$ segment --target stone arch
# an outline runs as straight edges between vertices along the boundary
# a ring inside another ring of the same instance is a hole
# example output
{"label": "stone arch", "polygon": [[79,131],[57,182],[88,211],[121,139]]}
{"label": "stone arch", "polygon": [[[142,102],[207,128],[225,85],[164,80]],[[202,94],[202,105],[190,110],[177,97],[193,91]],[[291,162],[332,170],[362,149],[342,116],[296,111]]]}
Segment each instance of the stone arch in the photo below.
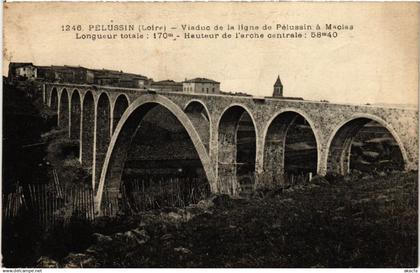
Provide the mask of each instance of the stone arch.
{"label": "stone arch", "polygon": [[306,131],[310,130],[312,134],[303,134],[311,141],[315,142],[315,151],[312,155],[316,156],[313,172],[318,172],[319,168],[320,154],[320,140],[319,135],[315,128],[314,123],[306,113],[294,108],[287,108],[281,110],[271,117],[264,129],[263,138],[263,154],[263,171],[264,177],[259,181],[267,187],[277,186],[280,184],[284,183],[284,176],[286,169],[286,143],[289,130],[295,123],[299,119],[303,120],[310,128],[305,128]]}
{"label": "stone arch", "polygon": [[184,111],[190,119],[193,124],[198,132],[203,143],[206,147],[207,151],[209,150],[209,144],[211,132],[211,117],[205,103],[200,100],[194,99],[188,102],[184,107]]}
{"label": "stone arch", "polygon": [[68,136],[70,124],[69,123],[70,119],[69,110],[70,106],[69,99],[69,95],[66,89],[64,88],[63,88],[60,95],[59,100],[58,120],[58,126],[65,130]]}
{"label": "stone arch", "polygon": [[126,157],[132,141],[137,131],[140,122],[147,113],[154,107],[159,105],[167,109],[175,116],[185,129],[189,136],[196,150],[208,180],[213,191],[215,178],[213,171],[211,167],[210,160],[204,146],[201,141],[198,134],[193,125],[184,112],[174,103],[164,96],[158,95],[144,95],[135,100],[127,109],[124,113],[119,122],[112,137],[105,159],[103,166],[99,185],[95,200],[96,202],[96,211],[100,213],[105,187],[109,195],[118,194],[122,174]]}
{"label": "stone arch", "polygon": [[[234,195],[242,193],[246,194],[253,189],[255,182],[255,171],[257,158],[257,143],[256,138],[258,135],[258,128],[253,116],[247,107],[241,104],[231,104],[223,110],[217,123],[218,132],[217,149],[217,172],[219,191]],[[249,130],[251,140],[247,140],[245,147],[249,148],[248,156],[242,156],[244,149],[238,149],[240,144],[239,130],[241,122],[244,118],[247,119],[248,127],[252,127],[252,130]],[[242,173],[241,169],[247,169],[250,168],[247,172],[248,174]],[[240,184],[242,180],[247,181],[245,186]]]}
{"label": "stone arch", "polygon": [[384,120],[379,117],[374,115],[361,113],[362,114],[356,114],[342,122],[336,127],[328,141],[326,148],[327,158],[325,164],[326,173],[337,173],[343,175],[349,174],[350,168],[350,160],[351,148],[353,140],[362,127],[364,127],[368,122],[374,121],[384,127],[391,135],[397,143],[401,153],[405,167],[407,166],[408,160],[407,153],[400,138],[392,126]]}
{"label": "stone arch", "polygon": [[111,106],[109,97],[107,93],[103,92],[99,96],[96,105],[96,112],[95,116],[96,120],[94,142],[94,169],[93,173],[94,181],[94,188],[97,189],[99,183],[100,175],[100,171],[102,167],[103,163],[110,140],[111,136]]}
{"label": "stone arch", "polygon": [[53,87],[51,90],[49,98],[48,105],[52,110],[57,111],[58,109],[58,92],[56,87]]}
{"label": "stone arch", "polygon": [[53,121],[53,126],[57,126],[58,124],[58,92],[56,87],[53,87],[50,92],[50,95],[48,101],[48,106],[50,107],[54,114]]}
{"label": "stone arch", "polygon": [[94,130],[95,108],[94,96],[93,96],[92,92],[88,90],[83,96],[82,113],[81,134],[80,149],[80,153],[81,161],[83,166],[88,169],[92,169],[93,157],[93,150]]}
{"label": "stone arch", "polygon": [[112,133],[114,132],[116,127],[124,112],[128,107],[129,103],[129,98],[124,94],[119,94],[114,103],[113,110],[113,118],[112,123],[113,121],[112,128]]}
{"label": "stone arch", "polygon": [[71,97],[71,101],[70,122],[70,137],[71,139],[80,140],[81,117],[81,97],[79,92],[76,88],[72,93]]}

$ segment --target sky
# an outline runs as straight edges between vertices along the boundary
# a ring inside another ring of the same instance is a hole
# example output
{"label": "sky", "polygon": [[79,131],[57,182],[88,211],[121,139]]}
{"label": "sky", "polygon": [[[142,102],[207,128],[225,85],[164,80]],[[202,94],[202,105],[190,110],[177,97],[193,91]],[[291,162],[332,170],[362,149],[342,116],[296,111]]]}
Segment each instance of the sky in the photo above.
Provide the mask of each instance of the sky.
{"label": "sky", "polygon": [[[181,81],[187,78],[204,77],[220,81],[222,91],[245,92],[257,96],[268,96],[272,94],[274,82],[279,74],[283,83],[285,96],[300,97],[310,100],[326,100],[339,103],[361,103],[418,104],[419,3],[292,3],[114,3],[98,3],[5,3],[4,16],[4,31],[3,74],[7,76],[8,62],[31,62],[37,65],[77,65],[93,68],[106,68],[141,74],[157,80],[171,79]],[[204,25],[247,25],[306,24],[310,25],[341,24],[352,25],[354,30],[340,32],[338,38],[306,39],[268,39],[258,40],[248,39],[188,40],[87,40],[75,39],[75,32],[63,32],[61,25],[73,25],[110,24],[112,19],[113,24],[155,25],[180,26],[181,24]]]}

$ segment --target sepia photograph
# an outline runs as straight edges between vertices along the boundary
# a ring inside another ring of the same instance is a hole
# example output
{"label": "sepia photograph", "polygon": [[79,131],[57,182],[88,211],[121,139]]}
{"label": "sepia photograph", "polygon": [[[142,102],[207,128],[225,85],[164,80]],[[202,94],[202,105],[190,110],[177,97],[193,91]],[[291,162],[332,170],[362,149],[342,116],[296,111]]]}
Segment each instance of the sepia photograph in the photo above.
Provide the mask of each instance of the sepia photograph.
{"label": "sepia photograph", "polygon": [[418,267],[418,193],[419,2],[8,2],[3,3],[2,178],[1,254],[3,270],[15,268],[392,268],[414,269]]}

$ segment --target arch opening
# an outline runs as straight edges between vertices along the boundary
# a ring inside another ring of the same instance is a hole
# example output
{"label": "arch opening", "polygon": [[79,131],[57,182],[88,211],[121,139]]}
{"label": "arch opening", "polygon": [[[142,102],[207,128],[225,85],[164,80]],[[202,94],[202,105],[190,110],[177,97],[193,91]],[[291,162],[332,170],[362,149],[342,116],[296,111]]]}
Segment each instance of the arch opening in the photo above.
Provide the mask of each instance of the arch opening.
{"label": "arch opening", "polygon": [[54,86],[51,91],[49,105],[52,111],[53,111],[53,115],[54,126],[57,126],[58,124],[58,92],[56,88]]}
{"label": "arch opening", "polygon": [[287,111],[279,114],[273,119],[268,128],[265,139],[264,156],[264,173],[263,184],[268,187],[276,187],[280,185],[303,183],[307,182],[311,177],[317,173],[318,155],[316,138],[310,125],[304,116],[294,111]]}
{"label": "arch opening", "polygon": [[209,114],[203,103],[194,100],[194,101],[189,102],[186,106],[184,111],[190,119],[191,121],[194,125],[199,134],[201,139],[202,139],[203,143],[206,146],[207,152],[209,148],[210,134],[210,121]]}
{"label": "arch opening", "polygon": [[227,109],[223,114],[219,122],[218,145],[218,175],[220,191],[233,195],[238,195],[247,196],[254,190],[255,182],[256,141],[256,134],[255,125],[249,113],[241,106],[236,105]]}
{"label": "arch opening", "polygon": [[69,115],[69,98],[68,93],[66,89],[63,89],[61,93],[60,99],[59,118],[59,127],[65,130],[68,137],[69,133],[69,125],[70,127],[69,120],[70,122]]}
{"label": "arch opening", "polygon": [[81,114],[81,102],[80,95],[78,91],[79,90],[74,90],[71,99],[71,103],[70,130],[70,137],[71,139],[79,141],[80,139],[80,134]]}
{"label": "arch opening", "polygon": [[91,172],[92,168],[93,158],[93,146],[94,124],[94,99],[92,93],[88,90],[83,99],[82,116],[81,145],[81,161],[83,166]]}
{"label": "arch opening", "polygon": [[195,203],[207,196],[210,192],[209,184],[200,158],[190,135],[177,116],[166,107],[156,102],[149,102],[135,108],[125,121],[120,122],[121,129],[116,129],[115,142],[106,172],[106,183],[101,204],[102,212],[106,214],[115,214],[113,208],[118,207],[116,199],[121,194],[120,207],[125,213],[130,213],[164,207],[177,207]]}
{"label": "arch opening", "polygon": [[112,133],[114,132],[116,127],[124,112],[128,107],[129,103],[126,97],[127,96],[120,94],[117,98],[114,105],[113,120]]}
{"label": "arch opening", "polygon": [[329,147],[327,166],[327,172],[334,173],[342,175],[346,175],[350,173],[369,173],[395,171],[400,171],[404,170],[405,164],[401,149],[395,138],[385,125],[373,119],[360,117],[350,120],[340,127],[334,136]]}
{"label": "arch opening", "polygon": [[96,138],[95,156],[94,189],[98,188],[99,181],[100,179],[101,171],[111,137],[111,111],[110,102],[108,96],[103,92],[99,97],[97,104],[96,121],[96,133],[95,140]]}

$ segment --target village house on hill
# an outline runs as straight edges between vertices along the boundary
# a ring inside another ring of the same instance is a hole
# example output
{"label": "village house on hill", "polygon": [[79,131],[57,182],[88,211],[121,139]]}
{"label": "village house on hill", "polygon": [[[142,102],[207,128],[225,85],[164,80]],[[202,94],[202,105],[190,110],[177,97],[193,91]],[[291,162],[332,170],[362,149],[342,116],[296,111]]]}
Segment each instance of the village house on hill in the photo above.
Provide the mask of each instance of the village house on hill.
{"label": "village house on hill", "polygon": [[142,75],[130,73],[125,73],[122,71],[110,70],[104,69],[98,70],[100,69],[92,70],[94,74],[94,84],[110,86],[113,86],[129,88],[143,88],[149,85],[150,81],[147,77]]}
{"label": "village house on hill", "polygon": [[160,81],[152,82],[151,81],[150,88],[157,91],[176,92],[182,92],[183,90],[183,83],[181,82],[176,82],[172,80],[164,80]]}
{"label": "village house on hill", "polygon": [[19,62],[15,63],[9,63],[8,80],[10,81],[22,79],[23,80],[30,79],[35,80],[37,77],[37,70],[36,66],[31,63],[23,62]]}
{"label": "village house on hill", "polygon": [[8,77],[9,81],[20,80],[40,80],[57,83],[93,84],[130,88],[145,88],[149,86],[152,80],[142,75],[113,70],[103,69],[92,69],[79,66],[57,66],[53,65],[49,66],[37,66],[31,63],[12,63],[9,64],[9,70]]}
{"label": "village house on hill", "polygon": [[205,78],[196,78],[189,80],[185,80],[183,83],[183,92],[188,93],[196,93],[215,94],[219,94],[220,92],[220,82]]}

